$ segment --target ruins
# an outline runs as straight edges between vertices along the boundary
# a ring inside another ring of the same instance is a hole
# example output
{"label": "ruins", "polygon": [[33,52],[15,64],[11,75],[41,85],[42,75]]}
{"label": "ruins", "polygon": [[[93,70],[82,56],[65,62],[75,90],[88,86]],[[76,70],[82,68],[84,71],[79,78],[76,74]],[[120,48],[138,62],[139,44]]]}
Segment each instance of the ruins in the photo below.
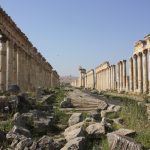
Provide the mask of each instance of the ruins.
{"label": "ruins", "polygon": [[[150,92],[150,41],[150,34],[146,36],[145,35],[144,40],[139,40],[139,41],[135,43],[133,55],[130,59],[129,62],[129,76],[127,73],[127,62],[126,60],[122,60],[117,63],[117,65],[110,65],[109,62],[105,62],[97,67],[90,73],[89,71],[85,72],[84,73],[80,71],[80,76],[77,80],[72,82],[72,86],[79,87],[81,87],[93,89],[97,89],[98,91],[111,90],[116,90],[119,92],[123,91],[132,93],[137,94],[149,94]],[[81,75],[82,77],[82,83],[88,83],[83,85],[81,85]],[[91,74],[91,77],[89,77],[89,74]]]}
{"label": "ruins", "polygon": [[59,76],[55,70],[53,70],[53,68],[40,53],[32,44],[26,36],[17,26],[13,21],[10,16],[7,15],[5,11],[1,8],[0,9],[0,90],[3,91],[7,90],[9,85],[14,84],[15,84],[19,85],[22,90],[29,90],[33,91],[34,90],[38,87],[44,87],[46,88],[51,87],[55,87],[59,85]]}

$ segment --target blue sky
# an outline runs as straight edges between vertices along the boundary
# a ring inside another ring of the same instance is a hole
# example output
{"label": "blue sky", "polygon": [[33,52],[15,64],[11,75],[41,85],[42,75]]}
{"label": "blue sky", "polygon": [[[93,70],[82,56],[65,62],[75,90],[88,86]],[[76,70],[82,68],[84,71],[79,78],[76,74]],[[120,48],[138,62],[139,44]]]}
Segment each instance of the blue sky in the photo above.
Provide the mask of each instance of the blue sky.
{"label": "blue sky", "polygon": [[88,70],[97,66],[107,60],[112,64],[116,64],[120,60],[125,59],[129,60],[133,53],[134,43],[139,40],[144,38],[144,36],[150,33],[150,15],[149,11],[150,1],[148,0],[0,0],[0,4],[3,8],[12,18],[16,23],[21,30],[28,36],[30,40],[33,44],[43,55],[58,72],[61,75],[78,75],[78,68],[80,65],[84,67]]}

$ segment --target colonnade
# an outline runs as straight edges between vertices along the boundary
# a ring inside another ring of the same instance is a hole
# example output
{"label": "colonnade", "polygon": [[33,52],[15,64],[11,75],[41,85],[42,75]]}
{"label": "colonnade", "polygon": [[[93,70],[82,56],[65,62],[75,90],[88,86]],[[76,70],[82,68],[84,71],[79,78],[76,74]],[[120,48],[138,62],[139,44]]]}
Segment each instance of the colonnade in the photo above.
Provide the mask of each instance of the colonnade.
{"label": "colonnade", "polygon": [[87,72],[86,71],[85,80],[85,88],[94,89],[95,85],[95,81],[94,70],[92,69],[90,70]]}
{"label": "colonnade", "polygon": [[[132,93],[137,94],[150,94],[150,34],[146,36],[145,35],[144,40],[139,40],[139,41],[135,43],[133,55],[129,60],[129,74],[128,76],[127,65],[127,61],[125,60],[119,61],[116,68],[116,65],[109,65],[109,62],[105,62],[97,67],[96,66],[95,73],[95,87],[98,91],[107,90],[116,90],[119,92],[123,91]],[[87,83],[89,82],[87,77],[86,75],[85,79]],[[80,86],[80,85],[81,84],[77,85]]]}
{"label": "colonnade", "polygon": [[44,88],[52,87],[52,81],[55,86],[55,82],[59,83],[59,78],[58,74],[54,73],[55,81],[52,80],[52,73],[54,72],[52,67],[46,60],[38,51],[32,44],[25,35],[25,34],[21,32],[21,31],[12,20],[1,7],[0,10],[0,61],[0,91],[4,91],[8,89],[9,85],[15,84],[19,85],[22,90],[34,90],[38,87],[46,87]]}
{"label": "colonnade", "polygon": [[116,67],[115,65],[111,65],[110,67],[109,62],[106,62],[102,64],[96,68],[96,85],[95,89],[99,90],[97,91],[106,90],[115,90],[116,88]]}

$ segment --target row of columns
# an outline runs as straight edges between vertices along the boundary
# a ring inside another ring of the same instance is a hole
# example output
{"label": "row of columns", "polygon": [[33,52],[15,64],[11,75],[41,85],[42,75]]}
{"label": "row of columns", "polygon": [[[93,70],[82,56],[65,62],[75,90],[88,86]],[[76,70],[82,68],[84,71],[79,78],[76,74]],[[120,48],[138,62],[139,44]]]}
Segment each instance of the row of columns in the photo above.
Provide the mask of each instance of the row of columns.
{"label": "row of columns", "polygon": [[52,81],[54,86],[58,85],[59,81],[59,77],[57,73],[54,73],[53,78],[51,77],[53,72],[51,65],[48,63],[46,61],[42,56],[41,54],[37,52],[36,48],[31,48],[26,51],[18,46],[12,41],[7,38],[2,33],[0,36],[0,91],[4,91],[8,89],[9,85],[13,84],[17,84],[18,85],[24,90],[34,90],[38,87],[46,87],[44,88],[52,87]]}
{"label": "row of columns", "polygon": [[95,87],[95,81],[94,70],[93,69],[89,71],[88,71],[85,76],[85,88],[94,89]]}
{"label": "row of columns", "polygon": [[142,52],[137,53],[139,54],[134,54],[133,59],[131,56],[130,60],[130,64],[129,68],[130,72],[130,90],[131,92],[140,93],[148,93],[148,82],[149,84],[148,77],[148,50],[146,49]]}
{"label": "row of columns", "polygon": [[116,66],[114,65],[110,66],[108,68],[101,70],[100,71],[96,73],[96,88],[98,91],[105,90],[116,90]]}

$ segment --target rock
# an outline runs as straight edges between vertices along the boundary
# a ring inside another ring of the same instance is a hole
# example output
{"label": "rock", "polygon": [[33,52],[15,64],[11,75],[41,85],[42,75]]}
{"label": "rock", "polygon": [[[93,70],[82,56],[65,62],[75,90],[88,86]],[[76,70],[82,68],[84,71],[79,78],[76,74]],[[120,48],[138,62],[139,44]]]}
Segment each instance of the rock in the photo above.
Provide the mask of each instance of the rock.
{"label": "rock", "polygon": [[3,143],[6,139],[6,133],[5,132],[0,130],[0,145],[1,147]]}
{"label": "rock", "polygon": [[27,138],[23,140],[22,140],[16,145],[15,150],[23,150],[27,147],[30,147],[32,144],[32,139],[31,138]]}
{"label": "rock", "polygon": [[109,105],[109,107],[107,109],[108,113],[109,111],[112,112],[117,112],[121,110],[121,106],[117,105]]}
{"label": "rock", "polygon": [[91,112],[89,116],[92,118],[96,121],[100,121],[101,119],[101,115],[96,111],[92,111],[94,112]]}
{"label": "rock", "polygon": [[79,123],[69,127],[66,129],[65,130],[64,135],[66,140],[68,141],[69,140],[80,136],[84,136],[84,126],[83,128],[84,122],[81,122]]}
{"label": "rock", "polygon": [[112,130],[112,125],[113,121],[107,118],[103,117],[101,123],[101,125],[102,123],[104,127],[105,125],[105,129],[110,130]]}
{"label": "rock", "polygon": [[12,141],[15,139],[21,139],[19,140],[24,139],[27,138],[23,135],[18,134],[20,133],[15,133],[11,131],[7,133],[6,136],[7,140]]}
{"label": "rock", "polygon": [[136,132],[135,131],[130,129],[126,129],[120,128],[120,129],[113,132],[114,133],[119,135],[128,136],[132,136],[136,134]]}
{"label": "rock", "polygon": [[55,95],[53,94],[49,95],[46,95],[41,98],[40,103],[43,104],[48,104],[46,105],[51,104],[55,101]]}
{"label": "rock", "polygon": [[54,141],[54,145],[55,149],[60,150],[63,146],[64,148],[65,143],[66,145],[66,140],[63,138],[58,138],[60,139],[55,139]]}
{"label": "rock", "polygon": [[116,112],[117,112],[121,110],[121,106],[117,105],[112,109]]}
{"label": "rock", "polygon": [[84,123],[85,122],[81,122],[77,124],[76,124],[65,129],[64,135],[65,135],[72,131],[73,130],[83,127]]}
{"label": "rock", "polygon": [[8,88],[8,92],[10,92],[12,94],[17,94],[21,91],[19,86],[14,84],[15,85],[9,85]]}
{"label": "rock", "polygon": [[35,133],[46,133],[50,126],[52,121],[50,120],[52,119],[46,118],[41,118],[38,120],[34,120],[33,122],[34,126],[33,124],[34,128],[35,129],[33,129]]}
{"label": "rock", "polygon": [[68,122],[69,124],[69,126],[71,126],[78,123],[82,121],[82,113],[73,113],[71,117],[70,117]]}
{"label": "rock", "polygon": [[105,101],[101,101],[100,99],[97,109],[99,111],[107,109],[108,105]]}
{"label": "rock", "polygon": [[64,98],[64,101],[61,102],[60,107],[63,108],[73,108],[73,104],[71,103],[71,99],[69,98]]}
{"label": "rock", "polygon": [[85,122],[94,122],[94,119],[91,117],[86,117],[85,120]]}
{"label": "rock", "polygon": [[105,126],[101,123],[95,123],[90,125],[86,128],[86,132],[89,133],[87,134],[93,137],[98,137],[99,139],[100,136],[105,134]]}
{"label": "rock", "polygon": [[13,95],[12,94],[9,98],[9,102],[10,101],[12,108],[13,106],[14,111],[20,112],[23,113],[28,112],[32,107],[32,106],[28,100],[26,99],[25,98],[22,94],[17,95],[19,96]]}
{"label": "rock", "polygon": [[107,136],[108,141],[109,145],[109,149],[113,150],[117,150],[115,149],[120,150],[143,150],[143,149],[142,145],[137,143],[131,138],[124,136],[113,133],[108,133]]}
{"label": "rock", "polygon": [[84,137],[79,137],[75,138],[69,141],[61,150],[85,150],[86,148],[86,141]]}
{"label": "rock", "polygon": [[48,136],[44,135],[46,136],[44,136],[40,139],[39,140],[37,143],[38,144],[38,148],[48,150],[54,150],[54,145],[53,141],[54,143],[53,139]]}
{"label": "rock", "polygon": [[11,132],[21,134],[19,135],[24,135],[26,137],[30,137],[31,135],[30,131],[29,130],[19,126],[14,126]]}
{"label": "rock", "polygon": [[32,145],[28,148],[31,150],[37,150],[37,142],[33,141]]}
{"label": "rock", "polygon": [[47,117],[47,113],[44,111],[38,110],[34,109],[36,110],[30,110],[30,112],[33,116],[33,117],[37,119],[42,118],[46,118]]}
{"label": "rock", "polygon": [[72,139],[76,138],[77,137],[84,136],[84,131],[82,127],[81,127],[79,128],[78,128],[66,133],[65,131],[64,135],[66,140],[69,141]]}

